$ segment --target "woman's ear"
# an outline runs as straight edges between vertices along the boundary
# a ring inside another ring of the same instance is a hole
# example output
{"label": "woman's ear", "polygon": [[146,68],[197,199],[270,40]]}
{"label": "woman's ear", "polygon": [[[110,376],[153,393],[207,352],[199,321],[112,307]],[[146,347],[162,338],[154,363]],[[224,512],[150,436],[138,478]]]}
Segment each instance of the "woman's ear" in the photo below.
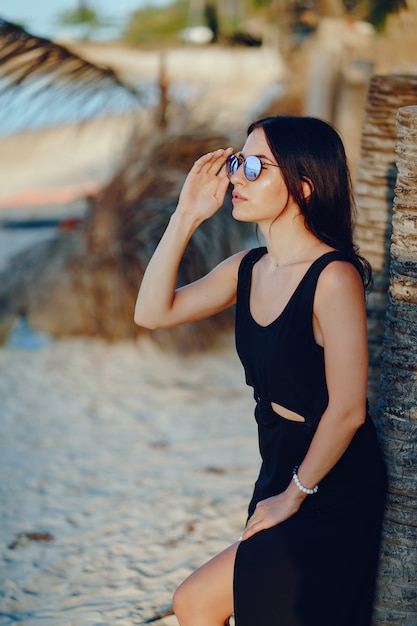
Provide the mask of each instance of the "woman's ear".
{"label": "woman's ear", "polygon": [[305,177],[301,180],[301,181],[303,196],[305,200],[308,200],[312,194],[314,190],[314,186],[311,180]]}

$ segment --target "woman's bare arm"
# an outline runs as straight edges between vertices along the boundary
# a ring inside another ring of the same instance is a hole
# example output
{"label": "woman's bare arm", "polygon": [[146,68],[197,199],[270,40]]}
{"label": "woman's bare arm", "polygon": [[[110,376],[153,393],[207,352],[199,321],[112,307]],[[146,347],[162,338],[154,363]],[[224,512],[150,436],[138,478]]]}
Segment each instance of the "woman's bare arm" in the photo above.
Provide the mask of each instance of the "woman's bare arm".
{"label": "woman's bare arm", "polygon": [[366,400],[368,376],[368,350],[365,299],[362,282],[355,268],[349,263],[336,262],[329,265],[323,272],[318,285],[318,297],[315,305],[316,315],[320,325],[324,350],[326,378],[329,395],[329,402],[326,410],[322,417],[308,452],[299,470],[299,477],[301,482],[317,484],[338,461],[348,446],[358,428],[364,423],[366,415]]}
{"label": "woman's bare arm", "polygon": [[[334,262],[326,267],[320,276],[317,288],[314,309],[324,349],[326,378],[329,395],[329,402],[310,445],[308,452],[298,470],[298,478],[305,487],[311,488],[318,484],[339,460],[347,448],[357,430],[365,422],[368,360],[366,314],[362,281],[354,267],[350,263]],[[295,513],[306,496],[292,481],[283,493],[260,502],[243,535],[245,539],[265,528],[272,526],[283,521]]]}
{"label": "woman's bare arm", "polygon": [[224,261],[203,278],[177,290],[175,289],[180,261],[191,236],[202,222],[212,216],[222,206],[229,181],[223,168],[226,158],[232,153],[231,148],[207,154],[197,160],[187,177],[181,192],[177,208],[170,220],[167,228],[145,272],[137,299],[134,319],[137,324],[149,328],[168,327],[195,320],[214,314],[232,305],[235,300],[238,266],[244,253],[239,253]]}

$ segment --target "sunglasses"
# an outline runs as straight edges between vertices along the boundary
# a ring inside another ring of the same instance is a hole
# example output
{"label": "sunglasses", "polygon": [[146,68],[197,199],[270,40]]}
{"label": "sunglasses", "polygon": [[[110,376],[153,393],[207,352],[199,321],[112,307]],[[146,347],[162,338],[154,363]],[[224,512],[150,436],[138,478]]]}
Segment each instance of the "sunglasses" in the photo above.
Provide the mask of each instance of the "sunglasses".
{"label": "sunglasses", "polygon": [[245,178],[249,181],[254,181],[258,179],[261,173],[262,169],[265,169],[265,165],[279,167],[279,165],[271,163],[264,164],[258,156],[250,155],[245,158],[241,155],[232,154],[226,159],[226,174],[229,179],[235,174],[239,167],[243,164],[243,171]]}

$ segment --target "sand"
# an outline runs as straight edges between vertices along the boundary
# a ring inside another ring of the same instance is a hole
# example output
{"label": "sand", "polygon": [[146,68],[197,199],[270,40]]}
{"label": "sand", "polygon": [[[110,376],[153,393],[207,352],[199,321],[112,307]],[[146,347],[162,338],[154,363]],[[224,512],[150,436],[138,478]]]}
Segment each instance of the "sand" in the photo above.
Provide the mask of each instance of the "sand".
{"label": "sand", "polygon": [[[244,384],[242,371],[232,346],[204,355],[185,358],[162,353],[148,342],[108,344],[99,340],[54,340],[38,350],[0,348],[0,393],[2,409],[0,448],[1,521],[0,526],[0,625],[19,624],[30,626],[140,625],[170,610],[172,591],[185,575],[239,537],[245,521],[247,503],[258,468],[255,427],[250,390]],[[153,623],[169,626],[177,623],[173,615]],[[27,533],[41,533],[36,541],[27,537]]]}

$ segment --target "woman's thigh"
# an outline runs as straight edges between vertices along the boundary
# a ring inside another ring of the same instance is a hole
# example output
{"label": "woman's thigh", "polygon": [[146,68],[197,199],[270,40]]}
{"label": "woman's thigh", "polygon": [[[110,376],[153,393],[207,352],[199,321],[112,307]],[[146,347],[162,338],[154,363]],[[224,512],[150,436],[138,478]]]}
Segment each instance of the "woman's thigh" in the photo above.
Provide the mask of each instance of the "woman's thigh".
{"label": "woman's thigh", "polygon": [[214,557],[188,577],[179,587],[174,596],[174,611],[182,626],[203,626],[208,625],[212,626],[223,625],[233,613],[233,579],[235,558],[239,542],[237,542],[218,555]]}

